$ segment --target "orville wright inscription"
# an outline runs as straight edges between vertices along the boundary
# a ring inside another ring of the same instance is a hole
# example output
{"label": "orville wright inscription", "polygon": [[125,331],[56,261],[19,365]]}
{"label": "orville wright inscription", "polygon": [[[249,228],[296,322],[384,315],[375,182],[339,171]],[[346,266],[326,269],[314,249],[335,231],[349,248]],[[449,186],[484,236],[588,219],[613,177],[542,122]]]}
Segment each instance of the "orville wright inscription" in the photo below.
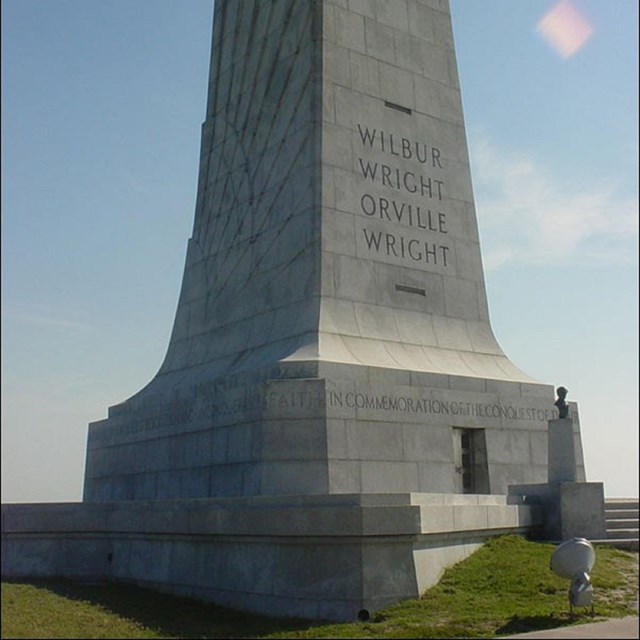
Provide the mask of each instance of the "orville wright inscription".
{"label": "orville wright inscription", "polygon": [[[426,270],[436,266],[445,269],[451,264],[451,247],[444,241],[447,233],[447,214],[442,210],[445,198],[445,184],[443,178],[443,160],[440,148],[363,124],[357,123],[361,155],[357,157],[359,171],[364,182],[384,188],[387,194],[383,196],[365,192],[361,194],[359,201],[359,213],[370,219],[406,228],[401,232],[389,227],[377,228],[367,225],[361,229],[365,246],[372,257],[395,262],[407,262],[412,266]],[[390,157],[386,163],[363,157],[366,151],[378,151]]]}

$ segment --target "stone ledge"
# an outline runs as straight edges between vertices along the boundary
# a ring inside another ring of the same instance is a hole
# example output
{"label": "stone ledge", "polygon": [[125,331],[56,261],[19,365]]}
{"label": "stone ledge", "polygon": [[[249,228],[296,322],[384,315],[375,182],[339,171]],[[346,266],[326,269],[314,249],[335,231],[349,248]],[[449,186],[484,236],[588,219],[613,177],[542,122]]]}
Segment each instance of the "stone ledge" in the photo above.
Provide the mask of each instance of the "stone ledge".
{"label": "stone ledge", "polygon": [[316,496],[296,496],[97,503],[67,503],[2,505],[2,534],[72,533],[128,533],[190,535],[291,536],[328,536],[341,537],[358,536],[413,535],[459,531],[483,531],[497,528],[529,526],[536,523],[532,508],[525,505],[507,505],[505,496],[485,496],[405,493],[401,494],[351,494]]}

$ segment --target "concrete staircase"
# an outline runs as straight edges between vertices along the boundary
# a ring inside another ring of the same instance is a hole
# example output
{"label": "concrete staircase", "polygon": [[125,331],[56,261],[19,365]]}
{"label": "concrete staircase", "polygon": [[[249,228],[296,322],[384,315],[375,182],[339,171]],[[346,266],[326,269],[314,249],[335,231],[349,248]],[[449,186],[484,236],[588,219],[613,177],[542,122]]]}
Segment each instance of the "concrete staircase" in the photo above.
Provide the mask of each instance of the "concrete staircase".
{"label": "concrete staircase", "polygon": [[605,514],[607,538],[596,542],[610,545],[621,549],[638,552],[639,546],[639,503],[638,499],[615,498],[607,498],[605,501]]}

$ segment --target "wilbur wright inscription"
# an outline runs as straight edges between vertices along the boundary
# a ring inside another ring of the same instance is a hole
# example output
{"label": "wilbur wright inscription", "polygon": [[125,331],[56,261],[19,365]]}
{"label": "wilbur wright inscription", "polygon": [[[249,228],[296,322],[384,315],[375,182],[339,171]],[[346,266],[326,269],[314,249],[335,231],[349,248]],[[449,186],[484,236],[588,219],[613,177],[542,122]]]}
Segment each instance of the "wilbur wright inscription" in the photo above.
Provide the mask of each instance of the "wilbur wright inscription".
{"label": "wilbur wright inscription", "polygon": [[[366,227],[360,228],[365,242],[360,245],[366,248],[365,255],[395,264],[399,261],[408,261],[412,266],[428,270],[436,265],[446,270],[450,257],[451,247],[440,240],[440,234],[447,234],[446,215],[441,209],[444,198],[443,159],[439,148],[364,124],[357,123],[361,154],[357,158],[362,178],[367,182],[382,186],[388,195],[363,193],[360,198],[359,212],[366,217],[406,228],[411,231],[424,232],[423,237],[412,237],[400,232]],[[406,161],[402,166],[363,157],[365,152],[372,150]],[[424,169],[431,169],[435,174],[427,174]]]}

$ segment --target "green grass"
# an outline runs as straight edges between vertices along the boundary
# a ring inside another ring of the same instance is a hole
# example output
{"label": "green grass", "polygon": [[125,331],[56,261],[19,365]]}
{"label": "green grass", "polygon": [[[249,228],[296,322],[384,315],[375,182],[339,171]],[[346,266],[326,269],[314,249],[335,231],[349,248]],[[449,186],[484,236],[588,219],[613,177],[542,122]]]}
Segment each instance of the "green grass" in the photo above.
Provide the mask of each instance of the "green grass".
{"label": "green grass", "polygon": [[370,622],[335,625],[321,625],[304,621],[273,619],[232,611],[197,601],[161,594],[132,586],[112,584],[90,585],[57,580],[2,583],[2,638],[353,638],[428,638],[493,637],[612,617],[638,615],[634,605],[638,596],[638,555],[606,547],[596,548],[596,563],[591,575],[594,588],[595,619],[584,609],[578,609],[574,621],[569,618],[567,597],[568,581],[557,577],[549,570],[549,559],[555,547],[547,544],[532,543],[516,536],[504,536],[490,541],[468,559],[447,570],[441,581],[420,599],[407,601],[377,613]]}
{"label": "green grass", "polygon": [[89,584],[62,580],[31,580],[27,582],[2,582],[2,638],[251,638],[283,630],[309,627],[309,621],[282,620],[253,615],[186,598],[179,597],[120,583]]}

